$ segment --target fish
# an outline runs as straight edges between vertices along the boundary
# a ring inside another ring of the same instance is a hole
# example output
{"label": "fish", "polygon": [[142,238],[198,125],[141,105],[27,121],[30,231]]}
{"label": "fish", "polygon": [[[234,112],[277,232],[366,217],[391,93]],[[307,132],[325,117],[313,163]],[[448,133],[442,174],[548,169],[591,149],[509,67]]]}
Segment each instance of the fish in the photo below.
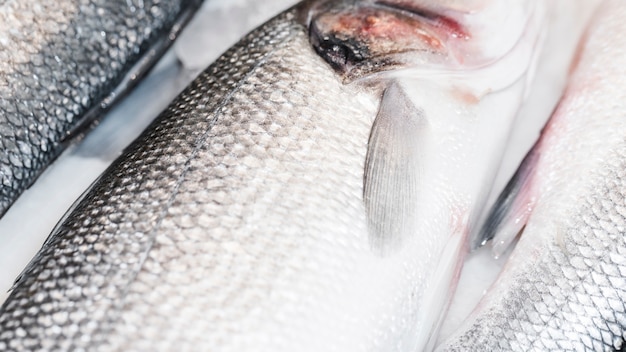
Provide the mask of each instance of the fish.
{"label": "fish", "polygon": [[81,139],[103,114],[133,88],[165,52],[202,2],[198,0],[161,1],[157,0],[101,0],[79,1],[74,0],[50,1],[29,0],[25,1],[5,1],[0,6],[0,124],[0,217],[4,214],[23,191],[29,188],[41,173],[70,145]]}
{"label": "fish", "polygon": [[626,76],[625,39],[619,35],[626,29],[623,19],[626,14],[626,3],[609,0],[600,5],[580,42],[565,92],[538,140],[528,154],[494,206],[483,231],[483,240],[493,240],[493,251],[500,254],[520,237],[498,278],[460,329],[436,350],[443,351],[492,350],[503,351],[615,351],[625,349],[626,327],[626,189],[626,133],[624,80]]}
{"label": "fish", "polygon": [[[345,1],[303,1],[250,33],[201,73],[73,205],[17,280],[0,312],[0,349],[90,350],[345,351],[398,351],[431,349],[460,267],[474,215],[488,192],[483,180],[493,176],[509,127],[522,103],[542,38],[545,9],[543,1],[514,1],[505,7],[498,1],[450,4],[427,1]],[[493,18],[495,9],[510,11],[514,19]]]}

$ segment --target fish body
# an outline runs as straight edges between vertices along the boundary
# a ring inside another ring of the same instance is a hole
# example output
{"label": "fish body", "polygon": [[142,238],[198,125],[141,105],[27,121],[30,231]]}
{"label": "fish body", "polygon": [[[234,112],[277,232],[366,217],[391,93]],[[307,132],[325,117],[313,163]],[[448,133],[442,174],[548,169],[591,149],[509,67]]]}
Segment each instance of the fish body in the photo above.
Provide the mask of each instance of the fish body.
{"label": "fish body", "polygon": [[[282,351],[400,351],[430,349],[463,257],[474,207],[482,203],[482,177],[491,177],[509,126],[521,102],[541,30],[541,2],[519,2],[519,11],[532,23],[525,35],[499,51],[481,50],[482,39],[471,39],[472,27],[461,27],[466,14],[427,8],[428,2],[417,2],[409,8],[406,2],[308,1],[290,9],[246,36],[199,76],[72,207],[19,278],[0,311],[0,347],[18,350],[28,349]],[[504,70],[516,74],[498,75]]]}
{"label": "fish body", "polygon": [[5,1],[0,5],[0,112],[0,216],[4,214],[21,193],[32,184],[45,168],[54,159],[107,109],[137,83],[140,79],[164,52],[201,2],[197,0],[156,1],[148,0],[38,1]]}
{"label": "fish body", "polygon": [[487,232],[492,232],[497,246],[507,245],[523,227],[520,239],[498,279],[467,321],[439,350],[448,351],[488,350],[495,351],[623,351],[626,334],[626,112],[624,88],[626,40],[620,34],[626,29],[623,20],[626,13],[626,5],[620,1],[605,1],[597,11],[579,47],[565,94],[534,147],[501,197],[490,220],[493,226],[487,226]]}

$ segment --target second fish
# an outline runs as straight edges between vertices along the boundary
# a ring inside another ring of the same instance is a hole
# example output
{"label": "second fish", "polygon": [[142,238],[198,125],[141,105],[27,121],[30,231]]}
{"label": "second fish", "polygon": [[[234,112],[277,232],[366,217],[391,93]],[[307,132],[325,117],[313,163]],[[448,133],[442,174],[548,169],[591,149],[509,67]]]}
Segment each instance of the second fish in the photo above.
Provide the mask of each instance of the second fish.
{"label": "second fish", "polygon": [[109,108],[133,87],[166,50],[182,27],[200,5],[201,0],[162,1],[158,0],[95,0],[83,1],[73,0],[28,0],[1,2],[0,7],[0,218],[18,197],[69,144],[73,142]]}

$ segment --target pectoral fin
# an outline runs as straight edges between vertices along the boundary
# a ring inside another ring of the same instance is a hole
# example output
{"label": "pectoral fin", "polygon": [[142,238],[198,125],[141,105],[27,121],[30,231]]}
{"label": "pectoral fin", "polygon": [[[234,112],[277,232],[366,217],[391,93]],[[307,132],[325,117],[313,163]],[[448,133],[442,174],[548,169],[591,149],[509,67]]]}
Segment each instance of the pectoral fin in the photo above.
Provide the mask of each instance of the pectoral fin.
{"label": "pectoral fin", "polygon": [[427,125],[423,111],[417,108],[398,84],[392,84],[384,93],[379,111],[372,128],[369,140],[364,173],[364,202],[368,220],[369,240],[373,250],[383,255],[389,253],[401,245],[402,241],[416,232],[420,160],[420,137]]}
{"label": "pectoral fin", "polygon": [[473,240],[471,244],[473,249],[479,248],[489,241],[493,239],[493,251],[495,256],[498,257],[504,253],[525,226],[530,215],[534,204],[534,200],[532,194],[532,183],[535,173],[535,167],[539,157],[538,149],[536,145],[527,155],[492,207],[490,213],[481,230],[478,237]]}

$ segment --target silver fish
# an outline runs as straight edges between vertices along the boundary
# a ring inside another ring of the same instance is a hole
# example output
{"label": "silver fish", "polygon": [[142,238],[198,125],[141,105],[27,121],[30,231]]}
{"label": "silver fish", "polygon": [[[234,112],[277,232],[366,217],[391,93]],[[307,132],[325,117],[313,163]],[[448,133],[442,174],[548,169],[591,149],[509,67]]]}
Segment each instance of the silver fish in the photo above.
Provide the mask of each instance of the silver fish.
{"label": "silver fish", "polygon": [[[482,10],[442,5],[427,1],[306,1],[252,32],[203,72],[91,187],[63,219],[19,278],[0,312],[0,348],[23,349],[286,351],[399,351],[428,349],[432,344],[462,260],[474,211],[484,200],[483,179],[492,176],[510,125],[520,104],[541,33],[543,14],[542,1],[484,2]],[[499,33],[484,27],[485,17],[492,18],[494,8],[513,12],[516,18],[486,22],[500,28]]]}
{"label": "silver fish", "polygon": [[484,233],[486,240],[495,235],[495,250],[500,253],[523,228],[520,240],[497,281],[460,330],[439,349],[445,351],[611,351],[625,349],[626,327],[626,113],[626,92],[624,85],[626,74],[626,40],[622,34],[625,30],[626,3],[622,1],[605,1],[596,14],[581,44],[565,94],[538,141],[526,158],[496,205]]}
{"label": "silver fish", "polygon": [[106,110],[132,88],[166,50],[202,0],[179,0],[171,1],[149,0],[98,0],[80,1],[74,0],[52,1],[27,0],[23,1],[4,1],[0,6],[0,215],[4,214],[14,201],[69,144],[74,141]]}

